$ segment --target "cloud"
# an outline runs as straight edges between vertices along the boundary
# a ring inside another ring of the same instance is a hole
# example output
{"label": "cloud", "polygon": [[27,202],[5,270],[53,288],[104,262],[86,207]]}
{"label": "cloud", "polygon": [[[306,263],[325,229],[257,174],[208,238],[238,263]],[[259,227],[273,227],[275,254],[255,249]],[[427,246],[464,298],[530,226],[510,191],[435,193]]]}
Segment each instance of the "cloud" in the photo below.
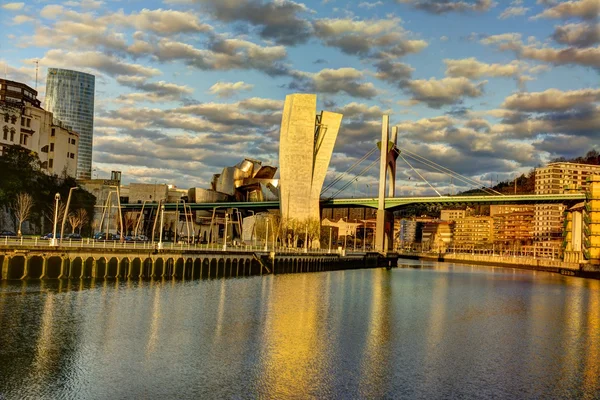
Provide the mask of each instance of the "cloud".
{"label": "cloud", "polygon": [[409,4],[414,8],[435,14],[442,14],[452,12],[485,12],[495,6],[495,3],[491,0],[468,0],[470,1],[462,0],[395,0],[399,3]]}
{"label": "cloud", "polygon": [[206,10],[216,19],[225,22],[233,22],[237,21],[246,22],[259,28],[258,33],[262,38],[273,40],[280,44],[292,45],[306,42],[310,38],[312,29],[310,23],[301,15],[311,11],[305,5],[288,0],[279,0],[271,2],[265,2],[258,0],[196,0],[196,2],[204,5]]}
{"label": "cloud", "polygon": [[378,106],[369,106],[365,104],[356,102],[352,102],[336,109],[335,108],[335,112],[342,113],[344,117],[344,120],[366,120],[370,119],[377,120],[381,120],[383,114],[392,114],[392,110],[386,110],[382,109]]}
{"label": "cloud", "polygon": [[573,23],[555,27],[555,30],[552,36],[555,41],[562,44],[578,47],[589,47],[594,45],[600,43],[600,24],[596,23]]}
{"label": "cloud", "polygon": [[242,81],[234,82],[223,82],[219,81],[213,85],[209,89],[209,93],[213,94],[220,98],[227,98],[232,97],[242,91],[248,91],[252,89],[254,85],[246,83]]}
{"label": "cloud", "polygon": [[510,7],[506,9],[500,14],[498,18],[501,19],[505,19],[517,16],[520,16],[525,15],[529,8],[519,6],[517,7]]}
{"label": "cloud", "polygon": [[55,67],[68,68],[87,68],[101,72],[111,76],[125,75],[129,75],[150,77],[162,74],[160,70],[138,64],[128,63],[117,58],[97,51],[77,52],[71,51],[66,52],[61,50],[54,49],[49,51],[38,61],[43,65],[51,65]]}
{"label": "cloud", "polygon": [[190,66],[203,70],[216,70],[255,69],[271,75],[285,75],[289,73],[288,68],[283,62],[288,57],[284,46],[260,46],[251,42],[240,39],[224,39],[216,37],[209,45],[207,49],[199,49],[187,43],[172,40],[164,38],[155,43],[142,42],[145,44],[137,46],[140,50],[137,55],[151,55],[161,62],[180,60]]}
{"label": "cloud", "polygon": [[341,93],[345,93],[351,96],[370,99],[376,96],[379,93],[372,83],[361,81],[364,77],[364,73],[353,68],[340,68],[338,69],[324,69],[316,73],[297,71],[291,72],[295,79],[290,85],[290,89],[310,92],[336,94]]}
{"label": "cloud", "polygon": [[34,18],[31,17],[27,15],[18,15],[14,17],[13,16],[12,22],[17,25],[25,23],[34,21]]}
{"label": "cloud", "polygon": [[461,104],[463,97],[480,97],[483,93],[483,88],[486,81],[475,83],[464,77],[449,77],[438,79],[432,78],[428,80],[415,80],[407,81],[404,85],[404,90],[410,94],[413,100],[425,103],[432,108],[439,108],[446,105]]}
{"label": "cloud", "polygon": [[364,8],[371,9],[378,6],[383,5],[383,2],[381,1],[377,1],[375,2],[363,2],[359,3],[358,7],[360,8]]}
{"label": "cloud", "polygon": [[1,6],[4,9],[11,11],[18,11],[23,9],[25,4],[26,3],[20,2],[15,2],[11,3],[6,3]]}
{"label": "cloud", "polygon": [[533,17],[534,19],[541,18],[564,19],[578,17],[576,18],[589,19],[596,19],[600,14],[600,2],[597,0],[575,0],[573,1],[567,1],[557,4],[552,7]]}
{"label": "cloud", "polygon": [[403,87],[403,82],[411,78],[414,68],[407,64],[399,62],[396,62],[386,59],[375,62],[376,73],[375,76],[379,79],[399,87]]}
{"label": "cloud", "polygon": [[406,33],[400,25],[401,20],[397,18],[364,20],[356,20],[355,19],[320,19],[313,22],[315,36],[322,40],[326,46],[339,48],[344,53],[363,57],[372,56],[380,57],[384,55],[399,57],[411,53],[417,53],[427,47],[427,42],[420,40],[411,40],[406,38]]}
{"label": "cloud", "polygon": [[153,82],[149,82],[146,78],[137,76],[118,76],[116,79],[119,84],[138,90],[145,92],[143,93],[132,93],[118,96],[118,100],[125,103],[132,104],[139,102],[150,102],[181,101],[185,99],[193,93],[193,89],[187,86],[179,85],[163,81]]}
{"label": "cloud", "polygon": [[507,64],[489,64],[481,62],[474,58],[468,58],[466,59],[445,59],[443,60],[446,65],[446,75],[452,77],[463,77],[471,79],[478,79],[485,76],[492,77],[510,77],[518,75],[520,70],[520,64],[517,60]]}
{"label": "cloud", "polygon": [[536,47],[536,45],[524,45],[517,37],[519,36],[512,34],[498,35],[495,37],[490,37],[481,40],[482,43],[496,45],[500,50],[507,51],[514,51],[520,58],[524,58],[547,62],[556,65],[580,65],[589,67],[600,68],[600,47],[594,47],[582,48],[570,47],[559,49],[548,47]]}
{"label": "cloud", "polygon": [[486,36],[479,41],[483,44],[490,45],[505,42],[511,42],[518,41],[522,38],[520,33],[503,33],[505,34],[492,35]]}
{"label": "cloud", "polygon": [[514,94],[506,98],[501,107],[528,112],[539,112],[564,111],[576,107],[600,101],[600,89],[584,89],[568,91],[563,91],[556,89],[549,89],[542,92],[531,92]]}
{"label": "cloud", "polygon": [[99,22],[103,24],[114,24],[127,27],[132,27],[140,31],[151,32],[161,35],[173,35],[183,33],[204,33],[212,31],[212,27],[204,23],[200,22],[197,15],[191,12],[185,12],[170,10],[157,9],[155,10],[143,9],[140,11],[129,14],[125,14],[122,10],[116,13],[107,15],[99,19]]}

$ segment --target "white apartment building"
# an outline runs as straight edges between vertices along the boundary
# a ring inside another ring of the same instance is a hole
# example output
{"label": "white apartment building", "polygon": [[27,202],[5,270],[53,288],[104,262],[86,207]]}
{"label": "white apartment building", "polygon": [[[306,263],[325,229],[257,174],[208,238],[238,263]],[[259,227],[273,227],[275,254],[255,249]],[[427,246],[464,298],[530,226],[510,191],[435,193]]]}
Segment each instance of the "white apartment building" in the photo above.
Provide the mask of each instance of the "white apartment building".
{"label": "white apartment building", "polygon": [[53,119],[52,113],[43,110],[37,97],[37,92],[25,84],[0,79],[0,155],[4,150],[4,148],[13,145],[19,145],[36,153],[42,163],[42,167],[47,173],[60,175],[64,173],[75,178],[77,171],[78,143],[79,135],[57,120]]}
{"label": "white apartment building", "polygon": [[[600,174],[600,166],[565,162],[556,162],[535,170],[535,194],[559,194],[571,190],[582,191],[586,189],[587,185],[587,178],[591,175],[596,174]],[[535,206],[534,217],[534,241],[543,242],[548,246],[559,246],[562,241],[563,226],[565,206],[561,204],[539,204]]]}

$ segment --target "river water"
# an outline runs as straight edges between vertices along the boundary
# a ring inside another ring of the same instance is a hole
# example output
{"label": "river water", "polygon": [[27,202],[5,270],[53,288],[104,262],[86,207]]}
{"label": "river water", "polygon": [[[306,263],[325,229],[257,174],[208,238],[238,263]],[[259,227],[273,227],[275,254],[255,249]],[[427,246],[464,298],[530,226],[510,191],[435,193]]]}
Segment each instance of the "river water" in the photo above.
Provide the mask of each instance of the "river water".
{"label": "river water", "polygon": [[399,269],[360,270],[194,281],[22,282],[0,284],[0,398],[99,399],[322,398],[464,398],[600,398],[600,282],[539,272],[408,261]]}

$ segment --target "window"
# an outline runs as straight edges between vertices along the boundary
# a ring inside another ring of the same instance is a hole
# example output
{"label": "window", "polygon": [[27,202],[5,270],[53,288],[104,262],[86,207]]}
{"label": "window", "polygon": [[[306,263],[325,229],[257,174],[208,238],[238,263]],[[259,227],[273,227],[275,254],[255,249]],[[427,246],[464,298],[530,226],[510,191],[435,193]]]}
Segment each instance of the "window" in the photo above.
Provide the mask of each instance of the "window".
{"label": "window", "polygon": [[53,152],[54,150],[54,143],[50,143],[50,151]]}
{"label": "window", "polygon": [[53,168],[53,159],[49,159],[48,162],[48,166],[49,168]]}
{"label": "window", "polygon": [[25,118],[23,117],[21,117],[21,125],[24,126],[25,126]]}
{"label": "window", "polygon": [[54,137],[55,135],[55,128],[52,128],[51,132],[51,136]]}
{"label": "window", "polygon": [[4,116],[4,122],[8,123],[10,118],[9,114],[7,113],[5,113]]}
{"label": "window", "polygon": [[26,121],[26,125],[28,128],[31,127],[31,119],[27,119]]}
{"label": "window", "polygon": [[14,124],[16,123],[17,119],[18,118],[14,115],[12,115],[11,118],[11,123]]}
{"label": "window", "polygon": [[70,156],[68,156],[72,159],[74,159],[74,153],[70,153]]}
{"label": "window", "polygon": [[3,138],[4,140],[8,140],[8,134],[9,128],[6,126],[4,126],[3,129]]}
{"label": "window", "polygon": [[48,150],[49,146],[47,145],[45,146],[43,146],[40,151],[44,153],[48,153]]}
{"label": "window", "polygon": [[10,133],[10,141],[13,142],[14,142],[15,133],[15,129],[13,128],[11,128]]}

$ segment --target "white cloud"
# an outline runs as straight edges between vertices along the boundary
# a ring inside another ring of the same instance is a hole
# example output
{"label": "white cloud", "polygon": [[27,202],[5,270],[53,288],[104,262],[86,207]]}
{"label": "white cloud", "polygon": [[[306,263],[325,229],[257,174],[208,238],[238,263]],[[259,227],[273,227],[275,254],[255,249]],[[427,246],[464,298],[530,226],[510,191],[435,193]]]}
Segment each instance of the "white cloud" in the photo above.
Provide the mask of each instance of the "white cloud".
{"label": "white cloud", "polygon": [[12,11],[18,11],[23,9],[25,4],[26,3],[20,2],[15,2],[11,3],[6,3],[1,6],[4,9]]}
{"label": "white cloud", "polygon": [[516,7],[510,7],[506,9],[499,15],[499,19],[505,19],[517,16],[521,16],[526,14],[529,9],[530,8],[518,6]]}
{"label": "white cloud", "polygon": [[238,94],[243,91],[248,91],[252,89],[255,85],[248,84],[242,81],[234,82],[223,82],[219,81],[210,87],[208,92],[220,98],[227,98],[232,97]]}

